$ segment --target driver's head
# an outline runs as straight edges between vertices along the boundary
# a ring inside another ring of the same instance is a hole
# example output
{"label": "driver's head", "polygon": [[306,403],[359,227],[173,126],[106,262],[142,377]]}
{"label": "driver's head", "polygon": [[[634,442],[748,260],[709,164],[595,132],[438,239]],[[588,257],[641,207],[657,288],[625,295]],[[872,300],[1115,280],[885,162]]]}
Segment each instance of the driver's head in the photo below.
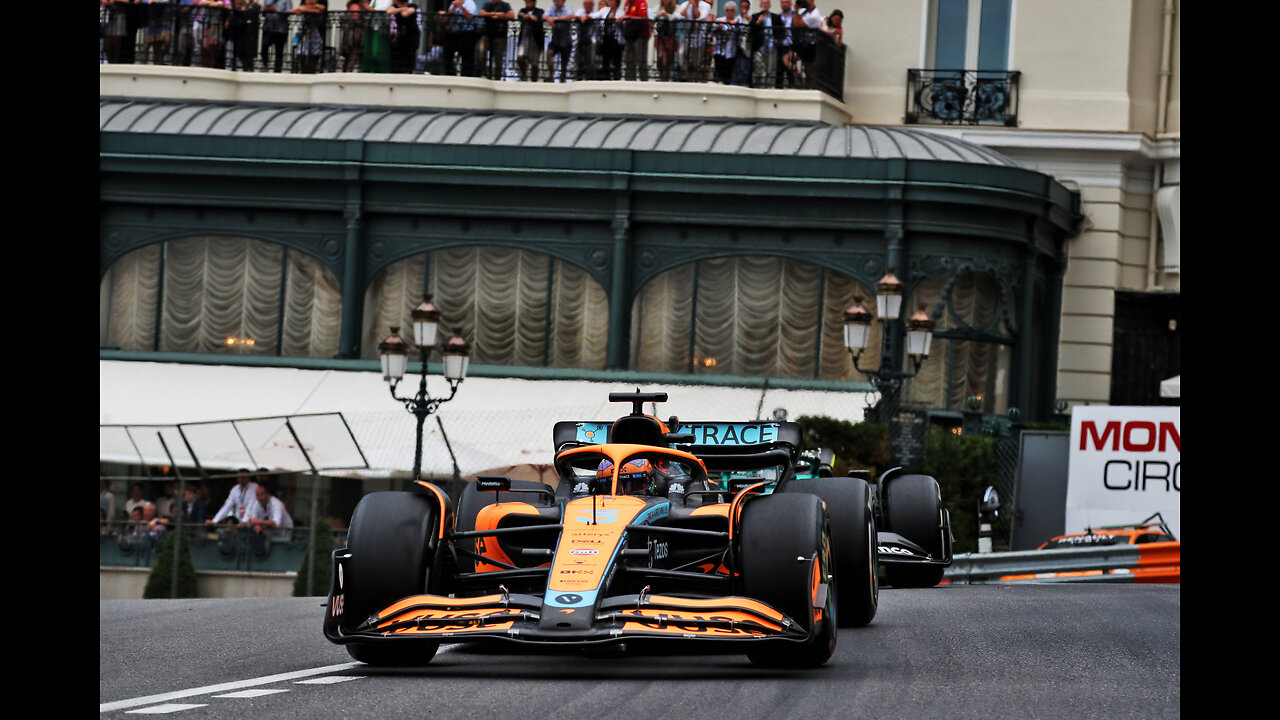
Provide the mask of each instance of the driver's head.
{"label": "driver's head", "polygon": [[[653,479],[653,465],[646,459],[640,458],[627,461],[618,468],[617,494],[634,494],[648,491]],[[613,462],[604,459],[600,464],[597,470],[597,475],[604,483],[608,483],[613,471]]]}

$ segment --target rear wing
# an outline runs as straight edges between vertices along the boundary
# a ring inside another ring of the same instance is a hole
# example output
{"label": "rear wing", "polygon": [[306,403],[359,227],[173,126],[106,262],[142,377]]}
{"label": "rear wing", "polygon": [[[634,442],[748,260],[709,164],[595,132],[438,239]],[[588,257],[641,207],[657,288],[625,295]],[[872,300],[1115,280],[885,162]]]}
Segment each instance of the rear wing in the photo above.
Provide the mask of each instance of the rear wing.
{"label": "rear wing", "polygon": [[[801,449],[801,426],[794,422],[761,421],[757,422],[682,422],[673,417],[667,423],[671,433],[661,436],[665,446],[680,449],[699,456],[718,454],[747,454],[767,451],[785,445],[793,456]],[[612,422],[592,421],[560,421],[553,428],[554,445],[557,452],[567,446],[602,444],[611,442]]]}

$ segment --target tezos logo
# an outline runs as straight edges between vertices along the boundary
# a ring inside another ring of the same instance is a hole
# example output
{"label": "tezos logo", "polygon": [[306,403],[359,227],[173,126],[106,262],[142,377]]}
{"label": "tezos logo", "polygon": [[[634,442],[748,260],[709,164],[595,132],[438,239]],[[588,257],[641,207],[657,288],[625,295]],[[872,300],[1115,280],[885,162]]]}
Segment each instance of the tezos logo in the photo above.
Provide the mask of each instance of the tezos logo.
{"label": "tezos logo", "polygon": [[554,598],[555,602],[559,604],[570,605],[578,603],[583,599],[581,595],[573,594],[561,594]]}
{"label": "tezos logo", "polygon": [[594,555],[598,554],[598,550],[591,548],[577,548],[570,550],[570,554],[579,555]]}

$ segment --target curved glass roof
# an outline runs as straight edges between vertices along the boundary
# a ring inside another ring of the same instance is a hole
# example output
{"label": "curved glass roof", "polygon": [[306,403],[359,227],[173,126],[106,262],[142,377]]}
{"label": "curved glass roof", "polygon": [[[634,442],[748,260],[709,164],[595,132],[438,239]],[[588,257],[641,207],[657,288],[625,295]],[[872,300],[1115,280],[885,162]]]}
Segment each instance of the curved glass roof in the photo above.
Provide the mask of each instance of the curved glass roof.
{"label": "curved glass roof", "polygon": [[635,150],[640,151],[807,157],[932,160],[1013,167],[1022,167],[1006,156],[970,142],[914,128],[871,126],[832,126],[817,122],[527,113],[520,112],[205,102],[153,99],[101,98],[100,103],[100,132],[269,138],[280,137],[403,143]]}

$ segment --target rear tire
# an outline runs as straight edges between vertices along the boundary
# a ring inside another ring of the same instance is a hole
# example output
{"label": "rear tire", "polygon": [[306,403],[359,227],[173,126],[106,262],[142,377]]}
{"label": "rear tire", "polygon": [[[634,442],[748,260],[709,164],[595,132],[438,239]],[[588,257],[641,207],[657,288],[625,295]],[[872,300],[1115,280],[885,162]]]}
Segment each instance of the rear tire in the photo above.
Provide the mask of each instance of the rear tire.
{"label": "rear tire", "polygon": [[[408,492],[376,492],[365,496],[354,509],[348,534],[348,546],[351,556],[346,563],[344,623],[350,630],[362,623],[371,615],[405,597],[429,592],[434,584],[430,571],[435,551],[439,517],[435,500],[424,495]],[[376,665],[400,666],[426,663],[435,655],[439,642],[424,640],[411,642],[373,643],[351,643],[347,645],[348,653],[356,660]]]}
{"label": "rear tire", "polygon": [[[945,557],[944,544],[948,541],[944,536],[943,509],[938,482],[930,476],[916,474],[890,478],[882,489],[887,529],[906,538],[930,553],[935,559]],[[937,586],[941,581],[946,567],[939,565],[915,565],[886,563],[885,578],[887,584],[900,588],[920,588]]]}
{"label": "rear tire", "polygon": [[878,606],[878,585],[877,572],[878,558],[877,531],[871,500],[871,490],[866,481],[860,478],[819,477],[792,480],[783,484],[780,493],[808,493],[818,496],[826,503],[830,524],[836,571],[841,591],[838,598],[839,627],[860,627],[868,625],[875,616]]}
{"label": "rear tire", "polygon": [[[837,639],[837,579],[832,560],[830,530],[826,512],[819,497],[803,493],[775,495],[750,501],[744,508],[741,532],[740,570],[744,595],[769,604],[809,630],[810,639],[802,644],[781,642],[762,644],[747,653],[752,663],[767,667],[816,667],[825,663],[833,654]],[[807,559],[816,556],[819,560],[819,571],[828,588],[826,602],[816,628],[812,601],[813,567],[811,563],[797,561],[797,556]]]}

